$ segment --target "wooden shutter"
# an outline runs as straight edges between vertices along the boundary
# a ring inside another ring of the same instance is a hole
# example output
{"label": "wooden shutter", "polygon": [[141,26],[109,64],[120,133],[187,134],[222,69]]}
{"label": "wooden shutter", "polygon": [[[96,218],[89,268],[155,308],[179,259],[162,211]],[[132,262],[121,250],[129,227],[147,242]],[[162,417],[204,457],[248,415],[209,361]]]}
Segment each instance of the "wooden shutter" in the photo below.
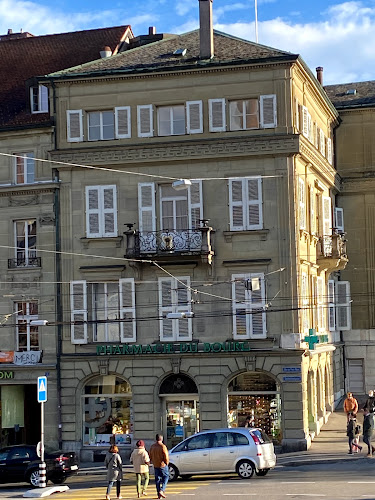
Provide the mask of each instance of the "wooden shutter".
{"label": "wooden shutter", "polygon": [[202,101],[187,101],[186,104],[187,128],[187,133],[192,134],[203,133],[203,122],[202,105]]}
{"label": "wooden shutter", "polygon": [[150,105],[137,105],[137,117],[138,137],[153,137],[153,107],[150,103]]}
{"label": "wooden shutter", "polygon": [[172,299],[173,287],[175,283],[175,280],[171,278],[159,278],[158,284],[159,286],[159,306],[160,328],[160,341],[170,341],[174,339],[173,324],[174,320],[165,318],[167,314],[173,312],[173,304]]}
{"label": "wooden shutter", "polygon": [[87,186],[86,189],[86,238],[100,237],[101,235],[100,218],[101,220],[100,193],[100,187],[95,187]]}
{"label": "wooden shutter", "polygon": [[141,233],[146,232],[152,232],[156,231],[156,225],[155,202],[155,183],[138,183],[138,193],[139,215],[139,229]]}
{"label": "wooden shutter", "polygon": [[316,224],[315,203],[315,198],[314,187],[310,186],[309,190],[309,194],[310,200],[309,198],[310,206],[310,234],[315,235],[317,231],[316,230]]}
{"label": "wooden shutter", "polygon": [[310,114],[308,112],[308,138],[311,143],[315,142],[314,141],[313,134],[313,124],[312,119]]}
{"label": "wooden shutter", "polygon": [[[72,344],[86,344],[88,340],[87,337],[87,304],[86,281],[71,281],[70,284],[71,316],[71,340]],[[75,322],[80,322],[80,324],[75,324]]]}
{"label": "wooden shutter", "polygon": [[67,142],[79,142],[83,141],[83,121],[82,110],[67,110]]}
{"label": "wooden shutter", "polygon": [[324,293],[324,278],[318,276],[317,281],[317,293],[318,315],[318,328],[320,332],[324,332],[326,330],[325,321],[324,299],[323,295]]}
{"label": "wooden shutter", "polygon": [[[174,308],[175,312],[191,312],[191,300],[190,281],[190,277],[179,277],[177,282],[175,280],[175,290],[174,297],[175,306]],[[175,340],[188,341],[192,339],[192,318],[187,318],[185,319],[180,319],[172,320],[174,323],[175,336]]]}
{"label": "wooden shutter", "polygon": [[202,187],[202,180],[193,181],[188,191],[189,223],[189,229],[193,230],[201,227],[201,222],[199,221],[203,219]]}
{"label": "wooden shutter", "polygon": [[325,136],[322,130],[320,128],[319,145],[319,149],[322,155],[325,156]]}
{"label": "wooden shutter", "polygon": [[351,330],[351,312],[350,289],[350,283],[347,281],[335,281],[335,288],[336,320],[337,330]]}
{"label": "wooden shutter", "polygon": [[101,204],[102,209],[101,212],[103,218],[102,223],[103,228],[102,235],[105,237],[112,237],[117,236],[117,207],[116,186],[101,186],[101,191],[102,195]]}
{"label": "wooden shutter", "polygon": [[300,178],[299,181],[299,228],[303,230],[307,229],[306,228],[306,214],[305,193],[305,180]]}
{"label": "wooden shutter", "polygon": [[248,299],[248,295],[246,285],[246,275],[232,275],[232,303],[233,325],[233,339],[246,339],[250,337],[250,324],[249,317],[247,313],[249,306],[247,299]]}
{"label": "wooden shutter", "polygon": [[120,324],[121,340],[122,343],[131,342],[136,342],[136,326],[135,295],[135,289],[134,278],[125,278],[119,280],[120,313],[120,319],[123,320]]}
{"label": "wooden shutter", "polygon": [[260,95],[260,124],[261,128],[275,128],[277,125],[277,112],[276,95]]}
{"label": "wooden shutter", "polygon": [[131,138],[131,111],[130,106],[126,106],[122,107],[115,107],[115,139],[127,138]]}
{"label": "wooden shutter", "polygon": [[335,281],[333,280],[329,280],[328,282],[327,289],[327,293],[328,299],[327,297],[328,307],[328,321],[329,331],[335,331],[336,329],[335,308]]}
{"label": "wooden shutter", "polygon": [[300,129],[300,114],[298,101],[299,100],[295,99],[295,128],[299,133]]}
{"label": "wooden shutter", "polygon": [[333,162],[332,147],[332,140],[329,138],[327,138],[327,159],[330,164],[334,163]]}
{"label": "wooden shutter", "polygon": [[343,233],[344,231],[344,226],[343,209],[341,208],[336,207],[335,210],[335,227],[336,229],[339,233]]}
{"label": "wooden shutter", "polygon": [[309,303],[308,290],[308,277],[306,273],[301,273],[301,298],[300,296],[301,303],[301,321],[302,329],[303,333],[307,333],[309,328],[309,312],[308,307]]}
{"label": "wooden shutter", "polygon": [[307,108],[304,106],[302,106],[302,131],[303,135],[307,138],[309,138],[309,125],[308,118],[309,114]]}
{"label": "wooden shutter", "polygon": [[260,176],[256,178],[249,178],[246,180],[247,184],[246,183],[247,189],[246,188],[247,195],[247,229],[251,230],[262,229],[263,227],[262,200],[262,180]]}
{"label": "wooden shutter", "polygon": [[263,273],[251,273],[249,276],[250,283],[254,278],[258,278],[260,287],[258,291],[253,289],[248,293],[251,294],[250,306],[251,310],[250,319],[251,323],[250,332],[250,338],[262,338],[266,337],[266,324],[265,301],[265,281]]}
{"label": "wooden shutter", "polygon": [[331,198],[326,196],[322,196],[323,218],[323,236],[331,236],[332,234],[332,219]]}
{"label": "wooden shutter", "polygon": [[230,216],[230,230],[234,231],[245,230],[244,205],[244,179],[229,179],[229,194]]}
{"label": "wooden shutter", "polygon": [[226,119],[225,108],[226,102],[224,98],[219,99],[208,99],[209,109],[209,132],[221,132],[226,130]]}

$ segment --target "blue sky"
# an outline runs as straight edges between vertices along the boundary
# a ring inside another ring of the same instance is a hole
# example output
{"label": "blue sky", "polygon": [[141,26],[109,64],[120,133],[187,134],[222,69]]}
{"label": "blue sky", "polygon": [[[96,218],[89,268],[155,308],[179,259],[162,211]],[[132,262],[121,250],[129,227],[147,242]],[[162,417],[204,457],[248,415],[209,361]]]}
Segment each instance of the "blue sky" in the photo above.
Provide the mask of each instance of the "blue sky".
{"label": "blue sky", "polygon": [[[258,0],[259,43],[301,54],[313,71],[316,66],[324,66],[324,80],[326,84],[370,80],[375,79],[375,0],[344,1],[326,0]],[[181,33],[198,27],[198,0],[146,0],[139,2],[127,0],[108,2],[101,0],[36,0],[32,1],[16,0],[0,0],[0,34],[6,33],[8,28],[18,31],[22,29],[37,35],[126,24],[131,24],[135,35],[146,33],[149,26],[154,25],[158,32]],[[254,41],[254,0],[214,0],[213,7],[215,28],[228,33]]]}

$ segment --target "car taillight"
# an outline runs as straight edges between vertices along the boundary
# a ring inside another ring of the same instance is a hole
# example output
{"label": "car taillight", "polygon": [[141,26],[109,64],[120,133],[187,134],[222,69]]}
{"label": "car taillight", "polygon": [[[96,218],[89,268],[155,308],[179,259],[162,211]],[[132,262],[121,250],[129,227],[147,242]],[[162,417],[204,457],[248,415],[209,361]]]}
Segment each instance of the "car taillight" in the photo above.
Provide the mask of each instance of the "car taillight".
{"label": "car taillight", "polygon": [[68,457],[61,455],[59,457],[55,458],[55,461],[61,464],[62,463],[66,460],[69,460],[69,457]]}
{"label": "car taillight", "polygon": [[260,445],[261,444],[259,439],[254,433],[250,432],[250,434],[253,440],[256,445]]}

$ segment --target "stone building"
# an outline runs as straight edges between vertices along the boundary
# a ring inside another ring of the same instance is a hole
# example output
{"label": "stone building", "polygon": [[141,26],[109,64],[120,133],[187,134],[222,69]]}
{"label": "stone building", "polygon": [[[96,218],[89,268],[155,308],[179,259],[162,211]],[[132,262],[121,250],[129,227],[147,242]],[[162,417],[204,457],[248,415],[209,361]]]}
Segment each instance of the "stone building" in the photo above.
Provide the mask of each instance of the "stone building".
{"label": "stone building", "polygon": [[299,55],[291,54],[212,30],[212,0],[200,0],[200,29],[128,50],[108,58],[51,74],[39,82],[50,87],[56,107],[56,142],[50,158],[59,164],[63,322],[61,368],[63,446],[80,450],[82,458],[91,459],[114,441],[129,450],[134,439],[151,440],[156,432],[163,431],[169,447],[197,430],[243,425],[247,415],[286,450],[307,448],[342,395],[344,385],[340,331],[350,327],[349,284],[337,278],[347,262],[345,242],[336,224],[341,214],[335,202],[340,186],[334,165],[333,131],[338,123],[338,114],[321,86]]}
{"label": "stone building", "polygon": [[336,133],[337,169],[343,181],[338,203],[346,213],[344,230],[350,243],[350,263],[342,274],[342,278],[350,281],[352,288],[352,329],[344,332],[347,385],[347,389],[359,395],[374,389],[375,381],[374,359],[375,355],[375,298],[374,231],[373,227],[375,218],[374,176],[375,172],[374,165],[375,148],[373,139],[375,131],[375,81],[369,81],[327,86],[325,90],[340,114],[341,123]]}
{"label": "stone building", "polygon": [[1,349],[0,356],[0,389],[1,395],[0,444],[5,445],[26,442],[32,445],[40,440],[40,410],[37,401],[37,377],[46,374],[48,378],[48,401],[46,405],[46,442],[56,449],[61,441],[61,399],[59,390],[61,374],[59,359],[61,326],[40,327],[45,320],[55,325],[61,320],[60,288],[57,282],[61,280],[59,255],[54,252],[59,249],[58,215],[59,183],[57,174],[46,160],[49,152],[54,146],[54,125],[53,107],[47,86],[37,82],[36,76],[97,59],[104,47],[115,52],[133,36],[129,26],[109,28],[44,36],[34,36],[28,32],[14,33],[10,29],[7,35],[0,36],[0,220],[2,277],[0,300]]}

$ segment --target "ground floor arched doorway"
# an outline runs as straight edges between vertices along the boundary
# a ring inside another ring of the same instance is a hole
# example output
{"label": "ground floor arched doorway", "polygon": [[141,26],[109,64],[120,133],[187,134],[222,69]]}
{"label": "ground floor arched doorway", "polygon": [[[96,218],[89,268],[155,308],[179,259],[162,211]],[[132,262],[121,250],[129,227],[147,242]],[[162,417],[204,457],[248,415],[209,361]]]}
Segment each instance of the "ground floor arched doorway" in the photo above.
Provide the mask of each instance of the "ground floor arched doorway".
{"label": "ground floor arched doorway", "polygon": [[240,427],[245,425],[246,418],[250,415],[251,425],[260,428],[273,439],[274,443],[280,443],[282,439],[282,430],[281,399],[280,390],[275,379],[266,373],[260,372],[247,372],[236,376],[228,383],[228,427]]}
{"label": "ground floor arched doorway", "polygon": [[159,394],[162,406],[162,420],[161,425],[163,433],[166,437],[167,448],[171,448],[187,437],[199,431],[200,430],[199,419],[199,400],[198,389],[193,379],[187,375],[179,373],[170,375],[163,380],[160,386]]}

